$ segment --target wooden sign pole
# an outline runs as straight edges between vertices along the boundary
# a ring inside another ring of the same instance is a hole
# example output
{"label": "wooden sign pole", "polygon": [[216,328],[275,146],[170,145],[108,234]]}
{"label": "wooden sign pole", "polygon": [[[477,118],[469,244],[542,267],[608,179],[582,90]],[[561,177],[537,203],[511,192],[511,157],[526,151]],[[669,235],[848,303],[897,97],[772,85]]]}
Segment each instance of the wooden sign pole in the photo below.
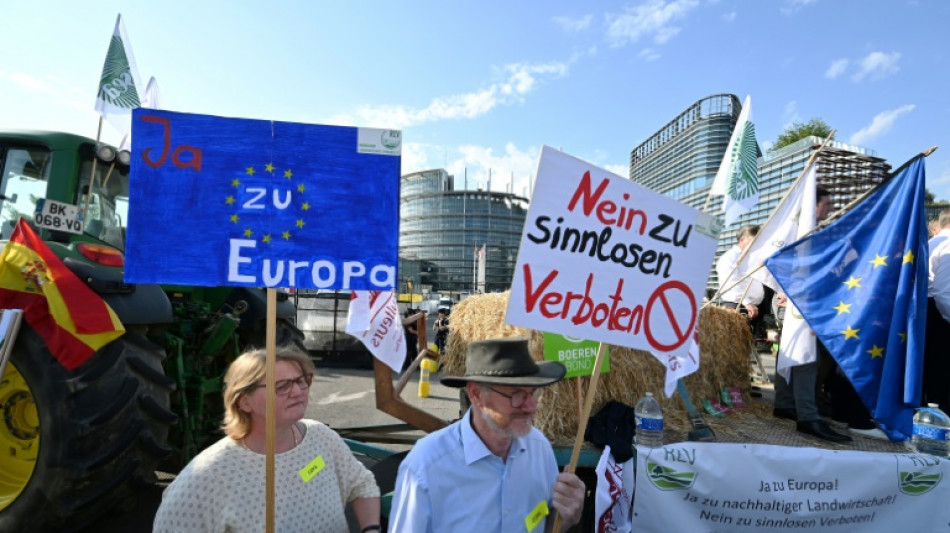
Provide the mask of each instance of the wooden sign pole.
{"label": "wooden sign pole", "polygon": [[[606,348],[606,343],[600,342],[585,401],[583,410],[581,416],[578,420],[578,428],[569,464],[565,469],[566,472],[573,473],[579,458],[580,451],[584,441],[584,435],[586,431],[587,422],[590,416],[596,389],[598,384],[605,356]],[[561,516],[558,514],[555,519],[553,533],[560,533],[561,525]]]}
{"label": "wooden sign pole", "polygon": [[276,406],[275,387],[276,337],[276,312],[277,298],[276,289],[266,288],[266,330],[265,335],[266,357],[266,401],[265,405],[266,413],[266,448],[265,475],[266,479],[265,506],[266,533],[275,533],[275,514],[274,510],[275,498],[275,410]]}

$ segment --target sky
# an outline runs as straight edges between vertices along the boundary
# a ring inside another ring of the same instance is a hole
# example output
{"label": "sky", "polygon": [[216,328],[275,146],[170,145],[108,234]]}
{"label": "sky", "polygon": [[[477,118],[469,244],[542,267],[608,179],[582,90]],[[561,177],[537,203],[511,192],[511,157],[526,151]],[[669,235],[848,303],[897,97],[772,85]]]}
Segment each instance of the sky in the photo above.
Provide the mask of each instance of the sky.
{"label": "sky", "polygon": [[[0,45],[0,128],[63,130],[95,138],[98,117],[93,108],[102,66],[116,19],[120,11],[142,80],[154,76],[160,88],[160,108],[176,111],[255,119],[402,129],[403,142],[402,173],[443,167],[456,176],[456,188],[488,188],[499,190],[528,196],[542,145],[550,146],[627,177],[630,151],[696,101],[713,94],[750,95],[758,139],[764,152],[789,124],[820,118],[838,131],[835,139],[869,148],[895,168],[932,145],[941,147],[926,161],[927,187],[940,199],[950,200],[950,2],[939,0],[639,0],[628,2],[404,1],[168,1],[162,2],[3,0],[0,10],[6,23]],[[106,124],[101,138],[117,145],[122,136]]]}

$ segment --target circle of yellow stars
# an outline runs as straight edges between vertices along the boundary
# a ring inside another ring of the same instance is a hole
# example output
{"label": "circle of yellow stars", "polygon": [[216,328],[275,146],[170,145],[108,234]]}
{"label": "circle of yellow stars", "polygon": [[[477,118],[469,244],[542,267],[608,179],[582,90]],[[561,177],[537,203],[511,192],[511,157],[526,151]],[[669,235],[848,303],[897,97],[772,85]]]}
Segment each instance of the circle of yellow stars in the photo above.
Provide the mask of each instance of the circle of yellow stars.
{"label": "circle of yellow stars", "polygon": [[[268,162],[263,166],[263,171],[276,177],[275,173],[277,170],[275,166],[272,162]],[[265,244],[270,244],[275,238],[271,233],[265,233],[260,236],[260,241]],[[292,236],[292,229],[285,229],[280,232],[279,238],[286,241],[290,240]],[[236,194],[230,194],[225,197],[225,204],[232,207],[237,203]],[[255,237],[255,233],[253,229],[248,226],[240,233],[247,238],[251,238]],[[242,220],[238,213],[233,213],[229,215],[229,222],[236,225]],[[251,176],[257,175],[257,170],[252,166],[244,167],[244,175]],[[304,218],[297,218],[294,224],[297,230],[302,230],[306,224]],[[291,181],[294,175],[292,169],[286,169],[282,171],[283,178]],[[231,188],[238,189],[243,184],[240,178],[235,178],[231,180]],[[302,210],[307,211],[311,208],[311,204],[305,200],[299,205]],[[306,185],[301,183],[296,186],[296,191],[301,194],[305,193],[306,189]]]}
{"label": "circle of yellow stars", "polygon": [[[860,340],[860,328],[855,328],[848,324],[847,328],[840,332],[846,341],[850,339]],[[872,269],[876,269],[880,267],[887,267],[887,261],[888,257],[884,255],[876,254],[873,260],[867,261],[872,265]],[[861,282],[863,278],[853,276],[849,276],[848,280],[842,282],[850,291],[854,289],[861,288]],[[872,343],[872,347],[866,351],[872,359],[884,357],[884,347]],[[845,313],[850,314],[853,303],[847,303],[839,300],[838,305],[833,307],[837,312],[837,316]],[[915,256],[911,250],[907,250],[903,255],[897,255],[902,260],[901,265],[908,264],[914,265]],[[901,342],[906,342],[907,332],[897,334],[901,337]]]}

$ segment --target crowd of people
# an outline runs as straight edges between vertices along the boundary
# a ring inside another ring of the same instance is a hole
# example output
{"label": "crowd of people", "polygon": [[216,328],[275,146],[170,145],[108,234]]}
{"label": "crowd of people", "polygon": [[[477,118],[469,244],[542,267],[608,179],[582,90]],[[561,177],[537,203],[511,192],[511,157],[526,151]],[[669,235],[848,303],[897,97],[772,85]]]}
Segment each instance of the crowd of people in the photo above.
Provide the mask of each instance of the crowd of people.
{"label": "crowd of people", "polygon": [[[444,385],[466,388],[473,405],[462,419],[418,441],[399,468],[389,531],[522,531],[529,522],[539,532],[549,528],[558,513],[566,528],[580,521],[585,492],[584,484],[574,473],[558,472],[552,445],[532,424],[539,389],[562,380],[567,370],[560,362],[535,362],[529,352],[526,338],[475,341],[468,346],[465,376],[441,378]],[[304,418],[316,369],[307,354],[290,347],[279,347],[276,353],[275,374],[274,473],[274,523],[276,531],[349,531],[344,509],[349,505],[362,533],[381,531],[379,488],[373,474],[356,459],[340,436],[320,422]],[[239,356],[225,374],[223,438],[196,456],[165,490],[152,530],[161,533],[264,531],[265,527],[266,389],[266,351],[254,349]]]}
{"label": "crowd of people", "polygon": [[[525,338],[472,341],[467,347],[465,376],[442,376],[443,385],[464,389],[472,404],[461,419],[419,440],[399,466],[390,517],[390,531],[514,531],[551,522],[559,514],[566,528],[580,521],[586,488],[574,473],[559,472],[551,443],[532,423],[539,389],[562,380],[567,369],[560,362],[534,361]],[[356,459],[342,439],[324,424],[304,418],[316,369],[307,353],[283,346],[275,354],[275,518],[277,531],[347,531],[346,506],[350,507],[363,533],[381,532],[380,493],[373,474]],[[223,438],[196,456],[166,489],[153,525],[156,532],[263,531],[264,525],[266,433],[265,424],[265,351],[252,349],[233,361],[225,376]],[[796,420],[797,431],[833,442],[848,442],[852,438],[833,429],[822,419],[829,416],[848,424],[850,433],[886,439],[846,378],[835,367],[833,360],[819,341],[819,360],[792,367],[789,381],[777,374],[774,417]],[[923,399],[950,411],[950,360],[945,353],[950,341],[950,211],[943,210],[931,228]],[[750,277],[736,268],[739,257],[758,233],[758,226],[747,226],[739,230],[738,243],[717,262],[717,271],[724,289],[718,303],[743,313],[752,323],[770,309],[780,324],[787,298],[776,293],[769,306],[765,288]],[[444,351],[448,330],[448,313],[441,309],[433,327],[439,352]],[[816,219],[823,220],[831,210],[828,192],[818,189]],[[418,333],[413,323],[407,323],[407,333]]]}
{"label": "crowd of people", "polygon": [[[824,419],[829,418],[847,425],[849,433],[887,441],[887,435],[877,426],[870,412],[826,348],[817,339],[817,357],[815,361],[792,366],[787,380],[778,372],[775,377],[775,394],[773,417],[796,421],[796,431],[835,443],[851,442],[852,437],[835,430]],[[950,359],[946,355],[946,348],[950,343],[950,208],[943,211],[930,223],[928,297],[923,384],[923,404],[936,403],[946,412],[950,405],[950,389],[946,386],[950,373]],[[787,302],[786,295],[772,291],[739,267],[739,259],[759,232],[759,226],[751,225],[740,228],[737,235],[738,242],[717,261],[716,267],[721,291],[716,303],[724,307],[735,309],[746,316],[751,328],[760,336],[759,323],[769,307],[780,332]],[[816,192],[816,222],[824,221],[832,210],[829,191],[819,187]]]}

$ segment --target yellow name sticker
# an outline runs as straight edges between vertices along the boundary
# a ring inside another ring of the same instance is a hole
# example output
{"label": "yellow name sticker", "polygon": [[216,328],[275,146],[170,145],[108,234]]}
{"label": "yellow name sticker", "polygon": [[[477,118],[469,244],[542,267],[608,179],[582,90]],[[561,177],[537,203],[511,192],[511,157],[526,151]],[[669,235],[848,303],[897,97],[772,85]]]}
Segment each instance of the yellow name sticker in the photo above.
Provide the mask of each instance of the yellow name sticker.
{"label": "yellow name sticker", "polygon": [[325,464],[322,454],[318,456],[298,472],[301,478],[305,483],[310,481],[314,477],[324,468]]}
{"label": "yellow name sticker", "polygon": [[533,531],[545,518],[549,513],[549,509],[546,500],[542,500],[531,512],[524,520],[528,532]]}

